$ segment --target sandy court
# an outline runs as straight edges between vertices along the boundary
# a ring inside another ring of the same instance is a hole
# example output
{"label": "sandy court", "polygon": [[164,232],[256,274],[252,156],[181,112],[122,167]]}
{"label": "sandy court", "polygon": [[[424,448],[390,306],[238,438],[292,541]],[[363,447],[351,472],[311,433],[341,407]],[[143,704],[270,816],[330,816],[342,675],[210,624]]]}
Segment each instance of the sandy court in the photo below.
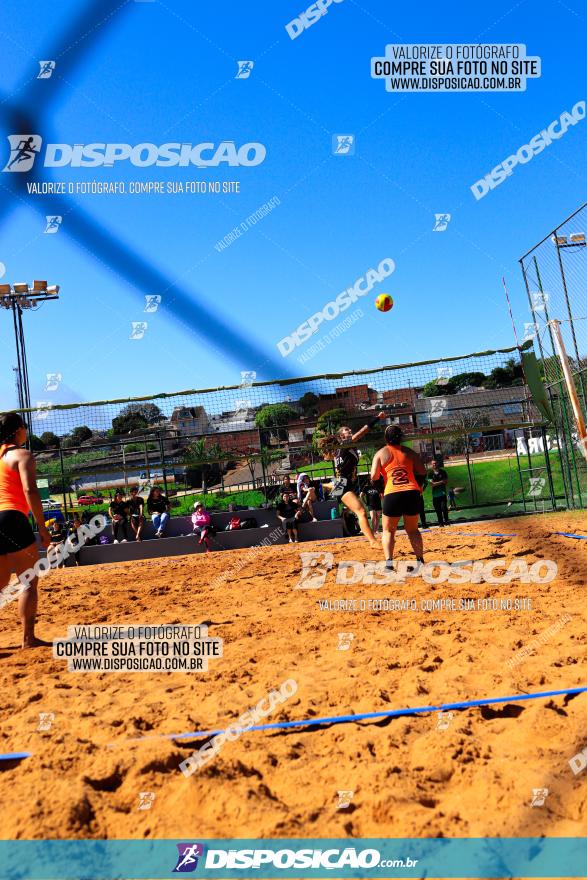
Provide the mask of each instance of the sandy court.
{"label": "sandy court", "polygon": [[[587,694],[455,711],[446,729],[439,731],[437,713],[278,732],[250,732],[225,745],[214,761],[187,779],[176,768],[202,741],[153,739],[128,743],[129,738],[226,726],[286,679],[295,678],[299,691],[267,720],[273,721],[369,712],[586,685],[585,592],[587,585],[587,542],[553,535],[557,531],[587,534],[587,513],[572,512],[437,529],[424,534],[427,559],[553,559],[559,570],[554,582],[542,584],[426,584],[418,577],[399,585],[337,584],[332,570],[321,590],[296,590],[301,568],[299,551],[331,551],[335,561],[375,559],[364,539],[272,547],[258,551],[233,579],[229,572],[239,556],[227,552],[143,562],[60,570],[42,580],[38,634],[47,640],[65,635],[70,624],[210,623],[210,634],[224,639],[224,656],[211,662],[207,673],[72,673],[46,649],[19,652],[19,627],[14,604],[0,611],[0,752],[32,751],[33,757],[0,770],[2,838],[118,838],[229,837],[584,836],[587,811],[587,772],[574,776],[567,761],[587,745]],[[320,608],[320,600],[388,598],[530,597],[531,611],[337,611]],[[537,650],[512,669],[506,661],[551,627]],[[530,807],[534,787],[550,789],[543,807]],[[38,732],[40,712],[56,715],[50,731]],[[150,810],[138,810],[140,791],[156,794]],[[396,557],[412,558],[405,535],[397,541]],[[348,809],[337,809],[338,791],[354,792]],[[338,650],[340,632],[354,634],[349,651]],[[518,537],[485,537],[482,532],[516,532]],[[224,586],[210,586],[222,571],[230,578]]]}

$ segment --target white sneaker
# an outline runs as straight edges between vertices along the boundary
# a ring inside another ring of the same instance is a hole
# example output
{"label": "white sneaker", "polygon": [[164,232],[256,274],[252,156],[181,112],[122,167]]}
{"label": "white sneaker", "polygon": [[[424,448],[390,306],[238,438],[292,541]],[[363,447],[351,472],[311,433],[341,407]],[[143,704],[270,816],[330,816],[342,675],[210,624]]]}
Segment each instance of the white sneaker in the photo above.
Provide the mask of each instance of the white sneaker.
{"label": "white sneaker", "polygon": [[162,532],[161,530],[157,530],[156,534],[154,535],[158,538],[162,537]]}
{"label": "white sneaker", "polygon": [[114,539],[113,544],[117,544],[120,542],[116,539]]}
{"label": "white sneaker", "polygon": [[127,539],[124,539],[120,542],[122,543],[126,543],[128,542]]}

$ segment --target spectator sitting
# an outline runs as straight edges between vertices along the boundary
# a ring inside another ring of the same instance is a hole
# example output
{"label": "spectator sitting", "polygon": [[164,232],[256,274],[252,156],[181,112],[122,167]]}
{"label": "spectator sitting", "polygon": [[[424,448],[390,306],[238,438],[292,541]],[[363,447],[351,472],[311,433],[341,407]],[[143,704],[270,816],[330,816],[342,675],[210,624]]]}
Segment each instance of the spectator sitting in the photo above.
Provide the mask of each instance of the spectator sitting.
{"label": "spectator sitting", "polygon": [[[114,493],[114,497],[109,506],[109,514],[112,519],[113,543],[128,542],[128,503],[124,500],[122,492],[118,490]],[[122,534],[122,540],[120,537]]]}
{"label": "spectator sitting", "polygon": [[313,522],[318,522],[314,512],[313,503],[318,500],[315,488],[311,483],[308,474],[302,474],[298,480],[298,499],[300,502],[303,510],[307,511]]}
{"label": "spectator sitting", "polygon": [[292,482],[290,476],[286,474],[283,479],[283,480],[279,489],[278,495],[281,496],[286,492],[289,494],[295,494],[296,488]]}
{"label": "spectator sitting", "polygon": [[156,486],[150,490],[147,500],[147,512],[152,518],[152,523],[156,530],[155,537],[160,538],[162,537],[169,520],[169,502],[166,496],[162,493],[160,488]]}
{"label": "spectator sitting", "polygon": [[[64,544],[67,537],[67,532],[63,521],[52,520],[49,532],[51,540],[47,548],[47,558],[51,566],[54,567],[51,558],[53,554],[52,551],[54,551],[60,546]],[[57,556],[58,563],[55,567],[60,568],[64,568],[64,558]]]}
{"label": "spectator sitting", "polygon": [[128,503],[130,515],[130,524],[135,536],[136,541],[142,541],[142,533],[145,521],[144,512],[144,499],[138,493],[138,487],[131,487],[131,496]]}
{"label": "spectator sitting", "polygon": [[194,512],[191,517],[193,526],[193,532],[194,536],[199,537],[199,544],[204,544],[207,553],[210,549],[209,544],[209,536],[212,532],[212,524],[210,514],[207,512],[202,503],[198,502],[194,504]]}
{"label": "spectator sitting", "polygon": [[298,543],[298,527],[302,514],[302,510],[295,496],[286,492],[282,492],[282,500],[277,506],[277,515],[287,532],[290,543]]}
{"label": "spectator sitting", "polygon": [[[78,530],[82,527],[83,524],[79,514],[75,513],[73,517],[71,525],[69,529],[69,536],[74,537],[74,543],[79,544]],[[79,555],[79,549],[78,552],[73,553],[73,556],[76,566],[80,566]]]}

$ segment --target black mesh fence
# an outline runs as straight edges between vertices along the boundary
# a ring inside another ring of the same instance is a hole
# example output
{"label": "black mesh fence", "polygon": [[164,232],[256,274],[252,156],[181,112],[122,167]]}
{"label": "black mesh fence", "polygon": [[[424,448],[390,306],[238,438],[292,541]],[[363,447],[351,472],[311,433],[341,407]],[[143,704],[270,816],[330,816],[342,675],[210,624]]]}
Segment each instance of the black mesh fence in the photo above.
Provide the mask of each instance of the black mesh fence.
{"label": "black mesh fence", "polygon": [[332,462],[322,460],[317,440],[346,424],[356,431],[381,411],[385,415],[360,443],[360,474],[365,483],[374,451],[382,446],[385,426],[396,423],[428,464],[436,457],[449,471],[454,516],[491,515],[530,509],[551,509],[564,495],[564,485],[556,459],[555,431],[545,425],[524,381],[519,348],[509,348],[443,359],[369,370],[257,383],[253,374],[243,374],[240,385],[156,395],[150,397],[53,406],[49,401],[25,413],[31,426],[39,476],[47,481],[49,493],[70,508],[80,503],[94,509],[106,505],[116,488],[127,494],[133,484],[143,492],[158,483],[171,496],[177,512],[186,513],[193,504],[195,494],[206,494],[208,506],[221,508],[232,502],[256,506],[273,502],[285,476],[308,472],[322,495],[333,472]]}
{"label": "black mesh fence", "polygon": [[562,366],[556,342],[556,332],[559,327],[576,391],[578,404],[584,419],[587,418],[587,205],[583,205],[520,260],[529,301],[531,320],[525,325],[526,337],[534,339],[540,356],[544,377],[553,411],[561,454],[562,474],[567,501],[570,506],[584,506],[587,502],[587,462],[581,450],[581,440],[567,384],[564,380]]}

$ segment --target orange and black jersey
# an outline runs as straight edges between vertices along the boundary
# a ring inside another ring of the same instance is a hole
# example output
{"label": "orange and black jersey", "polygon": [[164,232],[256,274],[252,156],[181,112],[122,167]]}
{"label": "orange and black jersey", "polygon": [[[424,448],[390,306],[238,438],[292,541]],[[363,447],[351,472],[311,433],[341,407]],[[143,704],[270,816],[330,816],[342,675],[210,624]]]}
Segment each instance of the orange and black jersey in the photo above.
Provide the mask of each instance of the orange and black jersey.
{"label": "orange and black jersey", "polygon": [[381,465],[381,471],[385,478],[385,484],[384,495],[398,492],[418,490],[420,493],[421,487],[416,477],[414,466],[415,465],[413,453],[405,447],[397,446],[392,447],[388,445],[389,459],[386,463]]}

